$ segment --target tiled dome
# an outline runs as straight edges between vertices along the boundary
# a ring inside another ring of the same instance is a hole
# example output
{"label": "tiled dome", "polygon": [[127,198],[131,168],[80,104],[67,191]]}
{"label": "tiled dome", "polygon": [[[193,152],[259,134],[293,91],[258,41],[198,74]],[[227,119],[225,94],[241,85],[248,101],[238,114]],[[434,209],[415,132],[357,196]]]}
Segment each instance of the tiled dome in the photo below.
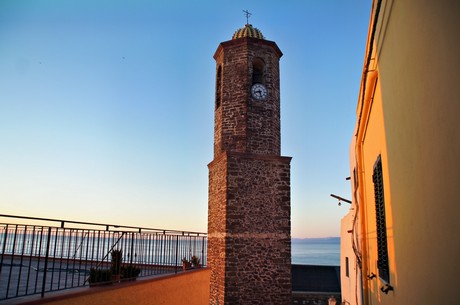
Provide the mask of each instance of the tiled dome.
{"label": "tiled dome", "polygon": [[233,35],[232,39],[235,39],[247,37],[251,37],[261,39],[265,39],[260,30],[256,28],[252,27],[252,25],[248,24],[246,24],[244,28],[241,28],[236,31]]}

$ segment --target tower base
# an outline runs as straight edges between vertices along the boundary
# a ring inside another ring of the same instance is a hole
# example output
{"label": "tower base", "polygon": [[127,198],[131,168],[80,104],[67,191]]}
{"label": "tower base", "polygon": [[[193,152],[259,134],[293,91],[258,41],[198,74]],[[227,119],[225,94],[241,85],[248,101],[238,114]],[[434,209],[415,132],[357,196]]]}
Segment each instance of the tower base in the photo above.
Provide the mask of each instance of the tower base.
{"label": "tower base", "polygon": [[291,247],[290,224],[290,157],[270,156],[231,152],[224,152],[208,165],[209,169],[208,247],[208,265],[211,269],[210,304],[291,304]]}

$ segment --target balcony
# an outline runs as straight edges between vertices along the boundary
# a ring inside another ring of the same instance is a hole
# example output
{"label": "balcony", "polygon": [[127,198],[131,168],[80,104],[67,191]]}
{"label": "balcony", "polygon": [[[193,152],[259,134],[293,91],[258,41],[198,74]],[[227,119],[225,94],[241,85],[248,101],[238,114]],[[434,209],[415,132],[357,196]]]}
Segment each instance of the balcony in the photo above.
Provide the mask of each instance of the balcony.
{"label": "balcony", "polygon": [[[0,215],[0,302],[35,295],[42,298],[47,294],[58,291],[73,289],[79,293],[87,286],[101,286],[92,291],[113,291],[109,286],[127,287],[139,278],[137,285],[168,278],[168,275],[182,273],[185,267],[189,269],[196,268],[196,272],[185,272],[198,278],[209,277],[208,271],[199,267],[206,266],[207,234],[203,233],[115,225],[6,215]],[[196,260],[193,265],[181,262],[184,258],[189,262],[193,256]]]}

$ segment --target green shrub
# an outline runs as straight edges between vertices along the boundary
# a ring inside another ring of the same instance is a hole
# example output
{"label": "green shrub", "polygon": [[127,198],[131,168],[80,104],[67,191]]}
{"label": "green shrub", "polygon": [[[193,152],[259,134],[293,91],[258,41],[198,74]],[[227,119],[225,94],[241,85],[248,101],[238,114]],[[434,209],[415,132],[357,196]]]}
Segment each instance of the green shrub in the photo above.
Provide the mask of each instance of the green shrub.
{"label": "green shrub", "polygon": [[123,279],[137,278],[136,277],[140,275],[141,269],[135,266],[131,265],[121,266],[121,274]]}
{"label": "green shrub", "polygon": [[111,270],[107,269],[101,269],[91,268],[90,271],[89,282],[90,284],[99,283],[107,283],[112,281],[112,274]]}
{"label": "green shrub", "polygon": [[198,257],[194,255],[193,257],[192,255],[191,262],[194,268],[197,268],[201,266],[200,263],[200,259]]}
{"label": "green shrub", "polygon": [[122,256],[123,256],[122,250],[112,250],[111,253],[111,270],[113,275],[119,275],[121,271]]}

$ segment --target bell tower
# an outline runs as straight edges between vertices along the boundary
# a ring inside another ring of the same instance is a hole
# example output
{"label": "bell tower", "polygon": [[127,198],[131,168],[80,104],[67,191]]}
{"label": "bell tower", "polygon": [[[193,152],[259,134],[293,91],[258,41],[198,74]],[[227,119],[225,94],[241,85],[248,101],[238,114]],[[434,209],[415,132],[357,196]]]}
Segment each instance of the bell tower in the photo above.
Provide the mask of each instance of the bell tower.
{"label": "bell tower", "polygon": [[290,157],[280,157],[280,90],[279,63],[282,53],[275,42],[266,40],[258,29],[247,23],[243,28],[236,31],[231,40],[220,43],[214,55],[216,62],[216,71],[214,141],[214,159],[209,165],[208,236],[208,265],[211,269],[210,304],[291,304],[291,246],[290,223]]}

